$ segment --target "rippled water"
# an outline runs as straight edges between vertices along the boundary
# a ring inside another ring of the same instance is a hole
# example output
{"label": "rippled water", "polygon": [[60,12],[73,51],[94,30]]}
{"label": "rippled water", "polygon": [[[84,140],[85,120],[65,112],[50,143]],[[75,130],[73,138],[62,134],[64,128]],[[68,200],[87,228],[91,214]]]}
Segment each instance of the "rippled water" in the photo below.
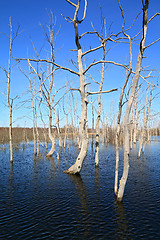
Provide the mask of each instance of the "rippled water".
{"label": "rippled water", "polygon": [[[133,150],[130,160],[130,169],[129,176],[123,200],[123,204],[117,204],[114,197],[114,179],[115,157],[115,149],[112,145],[102,148],[101,146],[99,169],[95,169],[94,160],[94,154],[90,145],[90,147],[82,169],[81,176],[69,176],[62,172],[70,167],[78,153],[78,149],[69,141],[69,148],[61,150],[59,161],[54,154],[53,158],[45,158],[45,149],[40,149],[41,154],[39,158],[34,158],[33,153],[33,145],[30,144],[25,150],[19,150],[14,152],[14,162],[12,167],[9,161],[9,152],[0,151],[0,239],[95,239],[160,239],[160,142],[152,142],[146,148],[144,154],[139,161],[136,156],[136,150]],[[120,172],[122,172],[122,160],[123,154],[121,149],[120,154]]]}

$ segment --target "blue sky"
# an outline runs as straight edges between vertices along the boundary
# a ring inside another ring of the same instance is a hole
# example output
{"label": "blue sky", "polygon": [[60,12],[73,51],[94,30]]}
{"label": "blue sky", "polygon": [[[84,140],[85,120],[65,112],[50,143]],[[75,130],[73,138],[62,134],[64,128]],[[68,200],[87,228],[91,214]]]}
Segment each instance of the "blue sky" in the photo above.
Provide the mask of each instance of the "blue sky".
{"label": "blue sky", "polygon": [[[71,66],[68,60],[77,58],[75,52],[70,52],[69,49],[74,49],[76,48],[74,40],[74,30],[72,24],[67,23],[61,14],[72,17],[73,15],[74,8],[64,0],[47,0],[43,1],[31,0],[8,0],[4,1],[1,1],[0,10],[0,32],[7,34],[9,34],[9,17],[11,16],[14,31],[20,23],[22,32],[15,41],[13,47],[13,56],[18,58],[29,56],[34,58],[34,54],[31,43],[31,38],[38,52],[44,45],[41,57],[48,56],[48,48],[40,23],[44,26],[48,24],[48,20],[47,11],[51,10],[56,17],[56,32],[60,28],[56,43],[56,62],[64,66],[71,67]],[[86,18],[79,28],[79,33],[92,30],[91,23],[92,22],[96,30],[100,30],[100,15],[99,2],[101,5],[103,10],[103,14],[106,19],[107,27],[107,31],[109,34],[109,29],[116,33],[121,30],[122,20],[117,0],[88,0],[87,13]],[[120,68],[112,66],[108,66],[109,70],[105,73],[104,90],[108,90],[116,87],[121,88],[125,80],[125,71]],[[11,96],[13,97],[18,94],[23,93],[28,89],[29,85],[28,80],[14,66],[12,73]],[[135,17],[142,9],[141,0],[130,1],[121,0],[121,4],[123,8],[126,19],[126,27],[129,27]],[[146,50],[145,55],[146,57],[143,62],[143,66],[149,66],[160,71],[159,60],[160,41],[157,44]],[[123,44],[114,47],[107,56],[107,60],[111,60],[122,63],[128,62],[128,46]],[[115,112],[117,111],[118,101],[120,90],[119,92],[106,95],[103,95],[104,109],[108,116],[110,116],[114,105]],[[5,35],[0,34],[0,66],[7,68],[8,59],[9,41]],[[146,44],[148,44],[160,37],[160,16],[159,16],[149,24]],[[21,108],[14,112],[14,121],[18,116],[20,119],[15,122],[13,126],[24,126],[24,124],[31,126],[31,121],[27,118],[22,118],[25,114],[30,115],[31,110],[26,108]],[[57,88],[64,84],[67,79],[73,79],[74,85],[78,85],[78,80],[73,78],[74,76],[66,72],[59,71],[55,77],[55,84]],[[8,125],[8,109],[5,105],[5,98],[3,94],[0,94],[0,107],[1,111],[0,122],[0,126],[4,126]],[[95,37],[90,36],[81,40],[82,47],[87,50],[88,48],[98,46],[98,42]],[[156,12],[160,12],[160,0],[151,0],[149,7],[149,18]],[[130,32],[132,36],[140,30],[142,25],[142,15],[140,15],[134,27]],[[6,81],[5,75],[0,69],[0,92],[6,92],[6,84],[3,82]],[[101,58],[101,51],[92,55],[87,56],[86,63],[89,64],[94,58],[99,59]],[[138,52],[138,45],[133,45],[133,65],[135,69],[136,60]],[[93,70],[91,72],[96,81],[101,77],[98,73],[99,67],[98,66]],[[159,100],[155,100],[154,108],[159,105]],[[26,68],[28,64],[22,63],[21,67]],[[97,90],[94,84],[92,86],[93,90]],[[113,45],[111,43],[108,47],[113,47]],[[89,108],[89,120],[90,118],[90,106]],[[15,61],[12,61],[12,65],[14,65]],[[84,1],[82,0],[82,6]]]}

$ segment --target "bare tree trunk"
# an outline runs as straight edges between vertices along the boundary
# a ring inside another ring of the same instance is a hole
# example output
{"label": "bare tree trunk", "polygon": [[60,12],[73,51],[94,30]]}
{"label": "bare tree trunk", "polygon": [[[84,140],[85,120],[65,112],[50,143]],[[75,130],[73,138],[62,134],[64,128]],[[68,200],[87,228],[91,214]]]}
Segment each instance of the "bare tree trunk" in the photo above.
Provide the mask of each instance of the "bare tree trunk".
{"label": "bare tree trunk", "polygon": [[66,112],[64,107],[63,110],[64,108],[64,112],[66,116],[66,120],[65,131],[64,142],[63,146],[64,144],[64,149],[66,146],[66,142],[68,135],[68,118],[69,110],[67,98],[66,97],[67,108],[67,112]]}
{"label": "bare tree trunk", "polygon": [[76,105],[74,110],[75,116],[75,120],[76,124],[75,128],[76,134],[76,139],[79,149],[81,148],[80,141],[79,126],[79,117],[78,112],[77,97],[75,93],[75,99]]}
{"label": "bare tree trunk", "polygon": [[18,30],[16,35],[13,39],[12,27],[11,20],[11,18],[9,19],[10,27],[10,38],[9,36],[10,41],[9,54],[8,64],[7,81],[7,102],[9,109],[9,136],[10,152],[10,160],[11,164],[13,161],[13,147],[12,130],[12,112],[13,104],[13,100],[14,99],[10,100],[10,90],[11,74],[11,57],[12,51],[13,41],[18,34]]}
{"label": "bare tree trunk", "polygon": [[10,151],[10,162],[13,162],[13,147],[12,132],[12,108],[13,100],[10,104],[10,85],[11,77],[10,79],[11,71],[11,58],[12,42],[12,31],[11,20],[10,23],[10,45],[9,54],[8,73],[8,82],[7,97],[7,101],[9,108],[9,135]]}
{"label": "bare tree trunk", "polygon": [[42,121],[44,126],[43,129],[43,133],[44,139],[46,150],[46,152],[48,148],[47,145],[47,136],[46,129],[46,125],[43,119],[43,116],[41,110],[40,111],[41,121]]}
{"label": "bare tree trunk", "polygon": [[146,128],[146,115],[147,105],[148,99],[148,95],[149,85],[148,87],[146,97],[146,101],[144,109],[143,124],[141,131],[140,138],[140,144],[139,148],[138,157],[140,158],[141,153],[143,145],[144,140],[144,136]]}
{"label": "bare tree trunk", "polygon": [[60,131],[59,122],[59,117],[57,115],[56,108],[55,110],[54,103],[52,103],[53,105],[53,107],[55,118],[57,130],[59,142],[59,147],[62,148],[62,140]]}
{"label": "bare tree trunk", "polygon": [[150,93],[150,97],[148,105],[148,108],[147,105],[148,99],[148,95],[149,85],[148,88],[146,96],[146,101],[145,105],[144,112],[143,124],[140,137],[140,144],[139,148],[138,157],[140,158],[141,153],[143,148],[143,145],[145,145],[145,141],[147,140],[143,139],[148,136],[145,136],[147,132],[147,125],[149,117],[149,113],[151,105],[152,97],[153,87],[153,85],[151,90]]}
{"label": "bare tree trunk", "polygon": [[64,143],[64,149],[66,147],[66,143],[68,130],[68,113],[66,116],[66,121],[65,130]]}
{"label": "bare tree trunk", "polygon": [[49,137],[51,141],[52,145],[51,149],[50,150],[46,156],[48,157],[52,156],[55,150],[55,139],[52,133],[52,109],[50,106],[49,113]]}
{"label": "bare tree trunk", "polygon": [[86,156],[88,148],[88,142],[87,123],[87,106],[88,102],[87,99],[87,95],[85,91],[85,81],[83,73],[82,56],[82,52],[81,48],[79,49],[78,50],[78,64],[79,68],[80,84],[81,103],[81,114],[79,131],[81,143],[81,147],[80,152],[76,160],[75,164],[72,165],[69,169],[64,171],[66,173],[72,174],[76,174],[80,172],[81,171],[84,159]]}
{"label": "bare tree trunk", "polygon": [[13,162],[13,147],[12,132],[12,103],[9,108],[9,136],[10,150],[10,162]]}
{"label": "bare tree trunk", "polygon": [[80,2],[79,0],[77,5],[72,3],[72,2],[67,0],[68,2],[76,8],[75,11],[74,18],[72,21],[75,31],[75,42],[77,47],[78,53],[78,67],[79,71],[80,87],[79,91],[81,96],[81,113],[79,131],[80,137],[80,141],[81,147],[80,152],[76,160],[75,164],[72,165],[69,169],[64,171],[66,173],[71,174],[75,174],[80,173],[80,172],[82,168],[83,162],[86,156],[88,148],[88,143],[89,143],[88,139],[87,124],[87,105],[88,103],[86,89],[86,83],[84,74],[83,65],[82,59],[83,55],[81,47],[79,40],[78,27],[78,23],[80,23],[85,19],[87,3],[87,0],[85,0],[84,14],[82,19],[81,21],[77,21],[77,16],[80,6]]}
{"label": "bare tree trunk", "polygon": [[129,117],[133,101],[136,91],[138,84],[141,69],[141,65],[144,51],[145,47],[145,43],[147,31],[147,18],[148,10],[149,0],[145,0],[145,4],[143,4],[143,34],[142,39],[140,44],[140,48],[137,61],[136,70],[134,81],[132,87],[131,93],[127,103],[124,119],[124,164],[123,173],[122,177],[120,181],[117,199],[118,201],[122,201],[123,196],[125,187],[127,181],[129,169]]}
{"label": "bare tree trunk", "polygon": [[[126,80],[123,86],[121,91],[119,105],[119,109],[117,119],[116,139],[116,159],[115,176],[115,180],[114,191],[117,198],[118,198],[118,179],[119,161],[119,151],[120,133],[120,125],[122,112],[123,102],[123,98],[125,90],[125,89],[128,84],[129,79],[132,72],[132,44],[130,36],[126,34],[124,30],[125,22],[124,16],[123,13],[123,9],[121,7],[119,0],[118,0],[120,9],[122,14],[123,20],[122,30],[124,35],[128,38],[130,46],[130,66],[129,71],[126,77]],[[129,139],[129,130],[128,132],[128,141]],[[124,165],[125,169],[126,169],[126,164],[125,167]],[[127,93],[128,95],[128,90]],[[129,122],[129,119],[128,120]],[[125,135],[125,132],[124,133]]]}
{"label": "bare tree trunk", "polygon": [[33,120],[32,118],[33,123],[32,130],[33,130],[33,134],[34,148],[34,155],[38,154],[37,153],[37,149],[36,144],[37,144],[36,140],[35,125],[35,108],[33,98],[33,93],[31,80],[30,73],[31,72],[30,69],[30,64],[28,60],[29,68],[29,76],[28,80],[29,78],[30,90],[31,96],[32,110]]}
{"label": "bare tree trunk", "polygon": [[137,99],[135,96],[134,103],[134,120],[133,135],[133,143],[136,144],[137,140],[137,123],[138,125],[137,120]]}
{"label": "bare tree trunk", "polygon": [[130,123],[130,148],[132,151],[133,139],[133,120],[134,110],[132,107],[132,117]]}
{"label": "bare tree trunk", "polygon": [[[99,91],[100,93],[98,95],[98,112],[96,122],[96,136],[95,151],[95,165],[98,166],[99,164],[99,141],[100,129],[99,125],[101,114],[101,92],[103,87],[104,73],[105,67],[105,63],[102,63],[101,81],[100,84]],[[106,52],[105,47],[105,42],[103,45],[103,60],[105,60],[105,56]]]}

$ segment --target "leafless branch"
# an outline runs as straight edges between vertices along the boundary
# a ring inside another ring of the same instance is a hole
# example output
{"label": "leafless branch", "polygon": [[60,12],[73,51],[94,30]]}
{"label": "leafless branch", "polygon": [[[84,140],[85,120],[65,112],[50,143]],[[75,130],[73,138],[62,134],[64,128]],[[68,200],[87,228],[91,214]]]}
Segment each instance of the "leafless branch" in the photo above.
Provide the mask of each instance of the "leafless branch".
{"label": "leafless branch", "polygon": [[97,50],[103,47],[103,45],[99,45],[101,46],[94,48],[87,51],[82,54],[82,57],[89,53]]}
{"label": "leafless branch", "polygon": [[153,42],[150,44],[146,46],[145,46],[144,50],[145,49],[151,46],[155,43],[159,41],[160,39],[159,37],[158,39]]}
{"label": "leafless branch", "polygon": [[84,74],[93,66],[94,66],[100,63],[108,63],[122,67],[126,69],[126,70],[130,70],[129,69],[126,65],[119,63],[117,63],[113,61],[107,61],[99,60],[101,61],[94,62],[89,65],[85,70],[83,73]]}
{"label": "leafless branch", "polygon": [[71,91],[79,91],[80,93],[80,89],[74,88],[70,88]]}
{"label": "leafless branch", "polygon": [[105,93],[109,93],[114,91],[118,91],[118,89],[110,89],[112,90],[105,91],[91,92],[87,92],[87,95],[91,95]]}
{"label": "leafless branch", "polygon": [[70,69],[59,65],[54,62],[50,61],[51,60],[41,59],[37,59],[23,58],[17,58],[14,60],[19,61],[21,61],[26,60],[24,61],[28,60],[34,62],[43,62],[50,63],[56,66],[58,70],[59,69],[60,69],[68,71],[79,76],[79,73],[76,72]]}
{"label": "leafless branch", "polygon": [[97,34],[97,31],[96,31],[91,32],[93,31],[87,31],[89,32],[86,32],[79,36],[79,40],[80,39],[87,34]]}
{"label": "leafless branch", "polygon": [[155,17],[160,15],[160,13],[157,12],[157,13],[152,16],[148,21],[147,24],[154,18],[155,18]]}
{"label": "leafless branch", "polygon": [[69,0],[65,0],[73,6],[76,7],[78,6]]}

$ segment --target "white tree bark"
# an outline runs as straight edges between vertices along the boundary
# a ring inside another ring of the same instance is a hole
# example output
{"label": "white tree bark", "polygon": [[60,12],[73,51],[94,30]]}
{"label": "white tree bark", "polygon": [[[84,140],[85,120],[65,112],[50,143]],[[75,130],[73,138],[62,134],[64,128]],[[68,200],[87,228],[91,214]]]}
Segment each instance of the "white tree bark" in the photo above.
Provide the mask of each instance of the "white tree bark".
{"label": "white tree bark", "polygon": [[13,163],[13,145],[12,128],[12,120],[13,104],[13,99],[10,99],[10,91],[11,75],[11,64],[12,48],[14,39],[18,36],[18,30],[20,29],[17,29],[17,32],[14,38],[13,36],[12,27],[11,18],[9,19],[10,29],[10,34],[9,38],[10,42],[9,52],[8,65],[8,73],[6,70],[7,74],[7,102],[9,109],[9,136],[10,152],[10,162]]}
{"label": "white tree bark", "polygon": [[[100,84],[98,98],[98,112],[96,122],[96,135],[95,150],[95,165],[98,166],[99,164],[99,140],[100,132],[100,128],[99,124],[101,115],[101,92],[103,87],[104,73],[105,67],[105,63],[102,63],[101,81]],[[103,46],[103,60],[105,60],[105,53],[106,55],[105,47],[105,43]]]}
{"label": "white tree bark", "polygon": [[81,114],[79,131],[81,143],[81,147],[80,152],[76,160],[75,164],[72,165],[69,169],[64,171],[65,173],[72,174],[76,174],[80,172],[82,168],[83,162],[86,156],[88,148],[88,143],[89,143],[88,139],[87,126],[87,104],[88,104],[86,91],[85,90],[85,81],[83,73],[82,56],[82,52],[81,48],[79,49],[78,50],[78,64],[79,68],[80,84],[81,103]]}
{"label": "white tree bark", "polygon": [[129,169],[129,117],[133,101],[136,91],[137,88],[140,75],[141,67],[142,60],[145,47],[145,43],[147,31],[147,20],[148,10],[149,0],[145,0],[145,4],[143,6],[143,34],[142,39],[140,44],[140,48],[137,60],[135,76],[132,87],[131,93],[127,103],[124,119],[124,164],[123,173],[122,177],[120,181],[118,193],[117,198],[118,201],[122,201],[123,196],[125,187],[127,181]]}
{"label": "white tree bark", "polygon": [[80,43],[79,44],[78,24],[79,23],[80,23],[84,20],[86,12],[87,2],[87,0],[85,0],[84,14],[82,19],[80,20],[82,21],[77,21],[77,16],[80,6],[80,2],[79,0],[77,5],[67,0],[67,2],[68,2],[76,8],[75,11],[74,18],[72,21],[73,25],[74,23],[75,35],[75,42],[77,47],[78,53],[78,68],[79,72],[80,88],[79,90],[81,98],[81,113],[79,131],[80,137],[80,141],[81,147],[80,152],[77,158],[75,163],[67,170],[63,171],[66,173],[71,174],[75,174],[80,173],[80,172],[82,168],[83,162],[86,156],[88,148],[88,143],[89,143],[88,139],[87,124],[87,105],[88,103],[86,89],[86,83],[84,75],[83,64],[82,59],[83,55]]}

